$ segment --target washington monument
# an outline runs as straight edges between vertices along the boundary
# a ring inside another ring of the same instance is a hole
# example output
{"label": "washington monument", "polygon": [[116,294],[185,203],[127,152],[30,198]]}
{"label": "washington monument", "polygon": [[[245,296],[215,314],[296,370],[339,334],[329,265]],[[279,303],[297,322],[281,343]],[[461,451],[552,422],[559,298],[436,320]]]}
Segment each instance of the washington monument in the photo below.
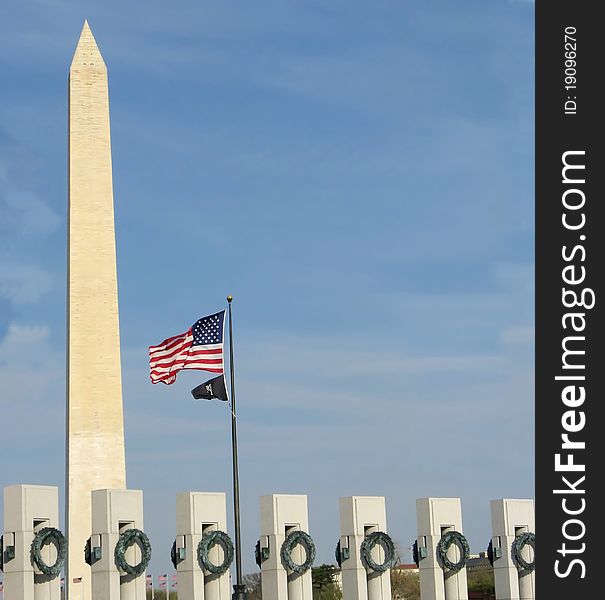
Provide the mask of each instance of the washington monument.
{"label": "washington monument", "polygon": [[107,70],[88,23],[85,21],[69,72],[69,147],[67,367],[66,519],[68,541],[68,561],[65,581],[69,600],[89,600],[91,596],[91,569],[84,561],[84,548],[91,531],[91,507],[90,492],[98,488],[126,488],[118,309]]}

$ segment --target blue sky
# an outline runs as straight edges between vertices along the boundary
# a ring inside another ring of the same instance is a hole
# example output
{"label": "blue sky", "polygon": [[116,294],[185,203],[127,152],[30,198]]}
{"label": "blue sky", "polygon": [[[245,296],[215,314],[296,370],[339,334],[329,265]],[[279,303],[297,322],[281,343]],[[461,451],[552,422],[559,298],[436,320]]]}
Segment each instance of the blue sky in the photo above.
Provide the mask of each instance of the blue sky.
{"label": "blue sky", "polygon": [[406,549],[416,537],[415,498],[430,496],[461,496],[465,531],[475,553],[484,550],[490,536],[489,499],[533,496],[534,211],[533,206],[533,2],[503,0],[441,1],[178,2],[88,2],[4,0],[0,24],[0,424],[2,429],[0,487],[20,482],[64,485],[66,230],[66,98],[68,69],[84,18],[88,19],[109,69],[128,485],[145,491],[145,525],[154,547],[151,572],[167,572],[176,491],[231,491],[229,415],[224,403],[194,403],[189,392],[206,374],[185,372],[172,387],[150,385],[146,347],[187,329],[199,317],[223,308],[226,294],[234,294],[244,561],[245,571],[254,572],[253,549],[259,529],[258,496],[270,493],[306,493],[319,562],[331,562],[338,535],[338,497],[352,494],[386,495],[390,534]]}

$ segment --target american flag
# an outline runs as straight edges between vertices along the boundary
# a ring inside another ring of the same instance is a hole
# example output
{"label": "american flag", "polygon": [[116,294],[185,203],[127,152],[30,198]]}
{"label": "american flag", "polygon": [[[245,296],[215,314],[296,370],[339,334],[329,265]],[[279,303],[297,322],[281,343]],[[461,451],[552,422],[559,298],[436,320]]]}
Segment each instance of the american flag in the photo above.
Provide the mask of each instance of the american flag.
{"label": "american flag", "polygon": [[147,588],[153,588],[153,579],[152,574],[147,574],[146,577],[146,582]]}
{"label": "american flag", "polygon": [[224,323],[225,310],[217,313],[201,318],[186,332],[167,339],[158,345],[149,347],[150,365],[150,376],[152,383],[162,382],[166,384],[172,384],[176,379],[177,373],[183,369],[203,370],[215,373],[223,373],[224,368],[223,351]]}
{"label": "american flag", "polygon": [[160,575],[158,576],[158,580],[160,588],[168,586],[167,585],[167,574],[163,574],[165,575]]}

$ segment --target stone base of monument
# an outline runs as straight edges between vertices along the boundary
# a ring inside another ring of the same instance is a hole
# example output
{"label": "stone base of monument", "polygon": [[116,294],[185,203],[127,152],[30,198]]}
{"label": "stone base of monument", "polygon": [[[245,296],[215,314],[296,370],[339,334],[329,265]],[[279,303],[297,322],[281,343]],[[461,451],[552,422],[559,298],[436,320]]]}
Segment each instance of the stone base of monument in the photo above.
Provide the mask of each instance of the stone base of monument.
{"label": "stone base of monument", "polygon": [[[92,490],[91,497],[92,519],[92,533],[89,544],[88,552],[92,575],[92,600],[145,600],[146,593],[145,562],[145,544],[146,536],[140,535],[143,530],[143,492],[138,490],[113,489]],[[128,569],[138,567],[140,572],[130,573],[125,569],[120,570],[116,563],[116,548],[125,550],[122,554]]]}
{"label": "stone base of monument", "polygon": [[[534,501],[530,499],[500,499],[491,501],[493,564],[496,596],[497,600],[535,600],[535,572],[531,569],[525,569],[516,561],[513,543],[522,534],[535,533],[535,524]],[[520,549],[521,557],[528,564],[533,563],[533,550],[528,543]]]}
{"label": "stone base of monument", "polygon": [[[177,494],[176,505],[176,537],[173,556],[177,571],[179,600],[226,600],[230,597],[229,580],[229,549],[225,543],[226,538],[216,532],[221,532],[226,535],[226,494],[219,493],[185,492]],[[207,540],[212,539],[212,543],[204,543],[200,546],[203,538]],[[203,565],[205,559],[209,561],[210,565]],[[213,571],[208,570],[207,566]]]}
{"label": "stone base of monument", "polygon": [[463,551],[458,543],[445,544],[447,551],[446,556],[440,555],[440,540],[449,532],[463,533],[461,503],[459,498],[424,498],[416,500],[418,534],[417,543],[420,557],[419,564],[421,596],[423,600],[468,600],[466,569],[463,565],[459,570],[448,568],[443,558],[454,564],[463,564]]}
{"label": "stone base of monument", "polygon": [[[44,566],[51,567],[57,563],[59,547],[45,535],[49,528],[58,528],[58,488],[50,486],[28,485],[15,485],[4,488],[4,521],[3,544],[4,598],[20,600],[60,600],[60,578],[58,572],[52,575],[46,574],[32,562],[32,544],[36,536],[45,536],[45,541],[39,545],[39,556]],[[62,560],[57,569],[61,570]]]}
{"label": "stone base of monument", "polygon": [[[275,494],[260,497],[260,550],[262,596],[264,600],[312,600],[312,581],[310,568],[306,568],[305,563],[309,561],[309,551],[314,555],[314,547],[304,550],[301,543],[291,545],[286,540],[295,540],[291,536],[298,531],[308,535],[307,495],[293,495]],[[299,570],[293,570],[292,566]]]}
{"label": "stone base of monument", "polygon": [[[372,569],[362,557],[362,545],[368,535],[378,532],[387,533],[385,497],[353,496],[341,498],[339,502],[340,516],[340,531],[339,548],[342,578],[343,600],[391,600],[390,567],[383,571]],[[378,565],[384,565],[389,558],[385,549],[381,544],[377,542],[370,551],[372,560]]]}

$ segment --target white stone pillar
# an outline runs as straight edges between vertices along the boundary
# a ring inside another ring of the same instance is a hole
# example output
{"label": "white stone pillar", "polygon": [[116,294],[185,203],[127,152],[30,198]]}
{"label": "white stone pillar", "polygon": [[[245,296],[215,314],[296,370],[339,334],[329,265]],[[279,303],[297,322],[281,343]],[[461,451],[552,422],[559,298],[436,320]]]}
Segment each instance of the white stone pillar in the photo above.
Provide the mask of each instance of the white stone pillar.
{"label": "white stone pillar", "polygon": [[[308,533],[307,495],[290,495],[276,494],[261,497],[260,501],[261,523],[261,534],[260,539],[261,553],[263,548],[268,548],[268,558],[261,563],[261,580],[263,600],[312,600],[312,586],[311,569],[307,570],[303,575],[287,570],[281,559],[281,549],[286,537],[290,532],[299,530]],[[304,551],[298,546],[292,551],[292,559],[298,564],[302,564],[305,560]]]}
{"label": "white stone pillar", "polygon": [[[535,600],[535,571],[529,572],[524,570],[514,562],[512,551],[512,545],[517,535],[530,532],[535,534],[535,522],[534,501],[530,499],[500,499],[491,501],[492,541],[494,552],[494,573],[496,597],[499,600]],[[533,562],[533,551],[526,545],[522,554],[524,561]]]}
{"label": "white stone pillar", "polygon": [[[426,556],[419,561],[421,596],[423,600],[468,600],[466,567],[456,573],[448,570],[441,565],[437,555],[437,545],[443,534],[453,530],[463,533],[461,503],[459,498],[424,498],[416,500],[418,535],[417,542],[420,553],[426,552]],[[458,561],[460,557],[459,548],[453,543],[448,550],[448,558],[454,562]]]}
{"label": "white stone pillar", "polygon": [[[146,600],[146,583],[145,572],[136,577],[120,573],[115,563],[114,553],[120,534],[131,528],[143,530],[143,492],[139,490],[109,489],[91,491],[92,525],[91,547],[94,555],[96,548],[100,548],[100,557],[92,560],[92,600]],[[138,544],[133,544],[126,553],[127,562],[132,565],[138,564],[142,558]]]}
{"label": "white stone pillar", "polygon": [[[178,592],[179,600],[230,600],[229,571],[221,575],[211,573],[204,570],[197,557],[198,546],[203,536],[213,531],[226,531],[226,495],[222,493],[185,492],[177,494],[176,507],[176,549]],[[224,550],[217,544],[210,551],[209,558],[213,564],[218,565],[224,561]]]}
{"label": "white stone pillar", "polygon": [[126,483],[118,304],[107,68],[89,26],[85,21],[69,71],[68,116],[69,191],[68,214],[67,328],[66,527],[69,548],[66,581],[69,600],[91,600],[90,570],[83,557],[83,548],[91,532],[91,491],[104,488],[125,489]]}
{"label": "white stone pillar", "polygon": [[[60,576],[51,578],[37,570],[32,563],[30,552],[32,542],[36,533],[46,527],[58,528],[58,488],[51,486],[25,485],[15,485],[4,488],[4,522],[3,543],[5,552],[9,546],[14,547],[14,558],[4,562],[4,597],[8,600],[60,600]],[[42,548],[42,557],[47,566],[56,562],[56,548],[51,544]]]}
{"label": "white stone pillar", "polygon": [[[340,531],[341,569],[344,600],[391,600],[390,570],[379,572],[371,570],[362,559],[360,550],[362,542],[367,535],[376,531],[387,533],[385,497],[353,496],[341,498],[339,502],[340,516]],[[385,560],[384,551],[378,544],[373,551],[373,560],[380,564]]]}

